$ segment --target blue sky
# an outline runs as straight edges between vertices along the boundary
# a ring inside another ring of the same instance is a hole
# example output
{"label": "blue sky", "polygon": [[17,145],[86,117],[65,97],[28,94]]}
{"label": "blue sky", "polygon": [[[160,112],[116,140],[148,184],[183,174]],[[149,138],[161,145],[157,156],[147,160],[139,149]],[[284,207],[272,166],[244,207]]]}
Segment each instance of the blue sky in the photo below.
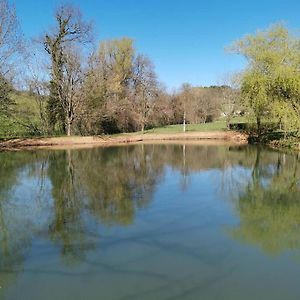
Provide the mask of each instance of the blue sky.
{"label": "blue sky", "polygon": [[[286,25],[295,31],[300,30],[300,0],[294,0],[226,0],[213,0],[207,1],[195,0],[74,0],[73,3],[80,7],[86,19],[94,20],[97,41],[125,36],[133,38],[138,51],[148,55],[154,63],[159,77],[169,89],[179,87],[181,83],[188,82],[194,85],[210,85],[219,83],[224,75],[233,72],[242,68],[244,64],[243,58],[224,52],[224,48],[237,39],[249,33],[253,33],[258,29],[263,29],[276,22],[284,21]],[[24,33],[28,37],[37,36],[48,28],[53,22],[53,10],[62,1],[56,0],[14,0]]]}

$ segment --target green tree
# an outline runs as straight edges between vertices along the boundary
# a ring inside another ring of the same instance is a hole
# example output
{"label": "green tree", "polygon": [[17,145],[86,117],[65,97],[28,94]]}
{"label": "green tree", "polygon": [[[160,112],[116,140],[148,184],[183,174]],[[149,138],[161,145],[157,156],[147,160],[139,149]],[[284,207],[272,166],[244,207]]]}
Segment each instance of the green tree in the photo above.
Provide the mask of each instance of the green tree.
{"label": "green tree", "polygon": [[133,115],[132,106],[129,105],[131,96],[131,89],[133,74],[135,51],[132,40],[128,38],[103,41],[97,51],[91,58],[89,68],[85,82],[85,86],[86,102],[82,118],[88,131],[92,128],[92,133],[98,133],[107,132],[111,133],[123,131],[127,131],[132,128],[133,121]]}
{"label": "green tree", "polygon": [[4,77],[0,75],[0,116],[9,116],[11,113],[11,109],[14,102],[11,98],[10,95],[11,90],[12,92],[12,86]]}
{"label": "green tree", "polygon": [[154,105],[155,101],[158,97],[160,89],[152,63],[147,57],[136,53],[132,39],[127,38],[103,41],[95,54],[91,57],[85,83],[85,101],[80,122],[86,128],[88,132],[97,133],[110,133],[135,131],[141,129],[143,130],[149,122],[154,111]]}
{"label": "green tree", "polygon": [[[291,35],[289,31],[282,25],[275,25],[265,31],[261,31],[254,35],[249,35],[238,41],[232,46],[232,50],[237,53],[244,56],[248,62],[247,68],[243,74],[241,82],[241,90],[243,102],[252,112],[256,119],[257,124],[258,134],[260,135],[262,127],[262,119],[269,116],[276,117],[278,122],[283,121],[282,115],[278,114],[278,102],[284,103],[284,110],[289,111],[291,108],[300,118],[300,105],[299,101],[300,97],[300,72],[298,67],[300,60],[300,39]],[[275,107],[277,113],[271,114]],[[295,124],[296,128],[293,129],[299,129],[299,124]]]}

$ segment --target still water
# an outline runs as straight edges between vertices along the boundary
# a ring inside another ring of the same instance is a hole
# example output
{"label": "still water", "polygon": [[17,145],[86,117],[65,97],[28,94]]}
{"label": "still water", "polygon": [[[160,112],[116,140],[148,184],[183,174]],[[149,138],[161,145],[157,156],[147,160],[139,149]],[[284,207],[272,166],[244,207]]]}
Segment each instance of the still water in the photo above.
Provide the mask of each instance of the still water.
{"label": "still water", "polygon": [[57,299],[68,300],[89,299],[118,300],[218,299],[223,300],[247,299],[300,300],[300,157],[296,154],[286,154],[262,148],[200,145],[165,144],[161,145],[137,145],[79,150],[50,150],[7,152],[0,153],[0,299],[52,300]]}

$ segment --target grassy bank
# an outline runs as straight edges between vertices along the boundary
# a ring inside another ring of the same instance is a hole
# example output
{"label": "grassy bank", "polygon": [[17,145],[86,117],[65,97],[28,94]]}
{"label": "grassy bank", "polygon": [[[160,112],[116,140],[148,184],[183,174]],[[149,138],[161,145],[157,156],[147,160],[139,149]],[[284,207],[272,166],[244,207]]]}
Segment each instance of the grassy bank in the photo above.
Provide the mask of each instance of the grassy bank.
{"label": "grassy bank", "polygon": [[12,100],[16,103],[12,106],[13,114],[10,116],[4,116],[0,114],[0,139],[10,138],[27,137],[34,135],[34,127],[40,123],[39,116],[39,112],[37,104],[34,98],[26,93],[19,92],[11,95]]}
{"label": "grassy bank", "polygon": [[[14,110],[15,112],[13,117],[5,117],[0,115],[0,142],[9,139],[29,139],[35,142],[38,138],[34,129],[35,125],[38,126],[39,122],[39,111],[36,102],[34,98],[25,93],[17,93],[12,96],[15,102]],[[104,137],[110,140],[116,138],[126,139],[127,138],[134,137],[134,139],[140,139],[144,140],[146,136],[154,137],[157,136],[155,139],[162,139],[158,136],[166,135],[179,135],[182,139],[183,127],[182,123],[177,125],[170,125],[146,130],[143,135],[139,132],[127,134],[119,134]],[[274,148],[285,148],[299,151],[299,138],[295,137],[284,138],[283,132],[273,132],[258,143],[267,144]],[[186,124],[186,134],[226,132],[227,130],[226,125],[226,121],[223,117],[213,122],[202,124]],[[254,121],[244,117],[236,117],[231,120],[231,124],[254,124]],[[208,137],[214,135],[209,133]],[[137,138],[141,136],[144,138]]]}
{"label": "grassy bank", "polygon": [[[213,122],[197,124],[187,124],[186,127],[186,132],[207,132],[222,131],[226,131],[227,129],[226,125],[226,121],[223,117]],[[161,127],[150,129],[145,131],[145,135],[151,133],[158,134],[179,133],[183,132],[183,126],[182,124],[179,124],[175,125],[169,125]],[[242,117],[237,117],[232,119],[231,124],[243,123],[247,122],[246,118]]]}
{"label": "grassy bank", "polygon": [[299,132],[291,132],[285,133],[284,131],[280,130],[275,130],[273,131],[266,131],[261,134],[261,136],[257,136],[257,132],[250,132],[249,135],[249,143],[252,144],[262,144],[278,149],[286,149],[299,151],[300,149],[300,139]]}

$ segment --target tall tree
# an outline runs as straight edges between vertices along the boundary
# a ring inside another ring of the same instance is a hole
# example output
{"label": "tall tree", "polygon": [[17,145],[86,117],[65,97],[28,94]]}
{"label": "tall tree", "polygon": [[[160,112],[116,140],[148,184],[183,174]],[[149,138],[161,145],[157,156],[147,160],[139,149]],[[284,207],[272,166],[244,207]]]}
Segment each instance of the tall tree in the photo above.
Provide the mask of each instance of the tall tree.
{"label": "tall tree", "polygon": [[100,45],[99,50],[91,57],[90,64],[84,86],[86,91],[86,107],[83,111],[89,112],[89,119],[86,115],[82,118],[95,125],[86,124],[85,126],[98,128],[98,133],[106,133],[125,132],[137,130],[144,130],[145,126],[149,123],[152,115],[155,100],[158,96],[159,90],[159,86],[153,65],[147,57],[136,53],[132,40],[128,38],[120,38],[122,39],[103,41]]}
{"label": "tall tree", "polygon": [[134,82],[136,106],[136,111],[139,125],[143,133],[151,114],[153,110],[154,101],[158,94],[158,85],[156,76],[153,65],[150,60],[146,57],[142,55],[138,55],[135,60],[134,69]]}
{"label": "tall tree", "polygon": [[133,115],[132,106],[129,105],[130,101],[133,75],[133,71],[135,52],[132,39],[124,38],[120,39],[103,41],[100,45],[99,50],[92,56],[88,73],[85,84],[88,111],[93,109],[93,115],[92,117],[94,124],[98,124],[99,132],[110,132],[127,131],[132,128],[132,123]]}
{"label": "tall tree", "polygon": [[48,110],[49,122],[53,131],[58,122],[63,132],[71,136],[71,129],[74,118],[74,92],[79,82],[80,67],[78,64],[78,56],[74,54],[77,48],[91,42],[91,32],[92,28],[91,23],[85,22],[82,18],[81,12],[75,7],[68,5],[63,5],[57,9],[55,14],[56,26],[52,32],[45,34],[44,41],[45,49],[49,55],[51,60],[51,68],[50,95],[48,103]]}
{"label": "tall tree", "polygon": [[240,102],[240,89],[239,91],[240,78],[239,74],[229,75],[228,73],[223,79],[220,87],[221,97],[220,109],[222,116],[224,116],[226,120],[226,127],[229,131],[230,127],[230,123],[232,119],[237,111],[241,107]]}
{"label": "tall tree", "polygon": [[[278,108],[278,102],[284,102],[287,109],[288,105],[300,120],[300,73],[299,69],[300,57],[300,39],[291,35],[289,31],[282,25],[276,25],[265,31],[261,31],[253,35],[249,35],[235,43],[232,48],[233,51],[245,57],[249,64],[243,75],[241,85],[241,91],[244,102],[252,111],[257,121],[258,134],[261,135],[262,119],[273,114],[269,113],[274,109],[274,105]],[[299,122],[297,127],[300,128]]]}
{"label": "tall tree", "polygon": [[15,7],[9,4],[8,0],[0,0],[0,113],[4,114],[8,114],[10,105],[14,102],[8,97],[12,87],[10,81],[14,76],[14,69],[16,62],[17,55],[21,53],[23,40],[22,35],[16,13]]}
{"label": "tall tree", "polygon": [[192,88],[188,83],[184,83],[181,88],[181,99],[180,103],[182,107],[183,111],[183,132],[186,132],[186,114],[188,102],[190,102],[192,97],[192,91],[191,93]]}

